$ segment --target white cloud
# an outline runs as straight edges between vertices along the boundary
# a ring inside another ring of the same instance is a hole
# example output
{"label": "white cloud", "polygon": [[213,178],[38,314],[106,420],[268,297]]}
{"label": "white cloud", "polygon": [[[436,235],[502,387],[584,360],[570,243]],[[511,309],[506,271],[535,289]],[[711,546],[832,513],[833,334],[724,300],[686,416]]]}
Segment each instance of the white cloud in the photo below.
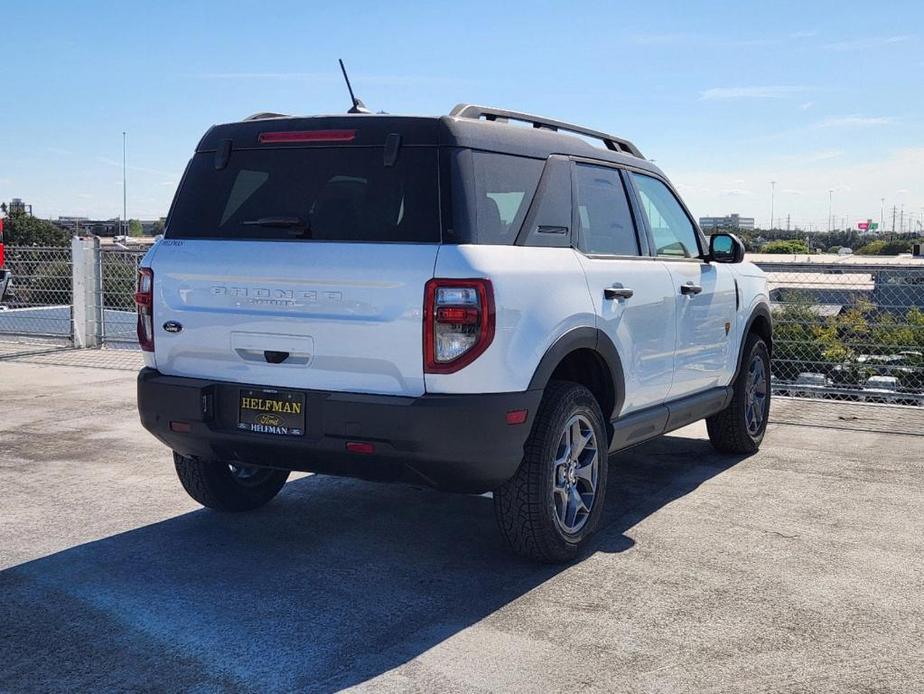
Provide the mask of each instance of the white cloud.
{"label": "white cloud", "polygon": [[789,34],[788,37],[792,39],[810,38],[815,36],[819,33],[815,30],[802,30],[800,31],[796,31]]}
{"label": "white cloud", "polygon": [[628,37],[629,42],[638,45],[668,45],[682,43],[692,41],[696,39],[695,35],[679,33],[635,33]]}
{"label": "white cloud", "polygon": [[830,50],[841,51],[857,51],[897,44],[907,42],[913,37],[909,35],[894,35],[883,37],[872,37],[847,40],[826,44],[824,47]]}
{"label": "white cloud", "polygon": [[888,125],[896,121],[895,117],[883,116],[872,117],[857,115],[848,115],[850,116],[830,117],[826,118],[814,124],[812,127],[820,129],[835,128],[866,127]]}
{"label": "white cloud", "polygon": [[[205,80],[236,81],[285,81],[327,83],[342,83],[342,76],[338,69],[327,72],[216,72],[187,74],[186,77]],[[363,85],[390,86],[408,86],[432,84],[473,84],[473,81],[457,78],[409,75],[378,75],[357,73],[349,75],[354,87]]]}
{"label": "white cloud", "polygon": [[801,104],[800,103],[799,109],[803,111],[805,111],[813,107],[815,102],[813,101],[808,101]]}
{"label": "white cloud", "polygon": [[[808,228],[811,223],[822,231],[827,225],[828,191],[833,189],[833,213],[839,219],[845,216],[860,219],[879,217],[880,198],[886,197],[886,207],[904,202],[906,211],[919,209],[924,203],[924,185],[920,173],[924,157],[924,146],[898,150],[874,160],[852,161],[849,167],[834,156],[808,167],[796,157],[787,161],[777,158],[738,169],[669,169],[668,173],[677,184],[694,214],[724,214],[733,212],[756,217],[758,224],[766,224],[770,206],[769,180],[777,180],[774,215],[784,218],[791,213],[792,224]],[[726,194],[729,188],[758,191],[750,196],[730,196]],[[744,184],[728,185],[735,180],[744,180]],[[800,159],[813,158],[811,152]],[[682,186],[685,181],[696,185]]]}
{"label": "white cloud", "polygon": [[706,90],[700,93],[700,100],[766,99],[774,99],[785,98],[795,94],[809,91],[809,86],[785,85],[783,86],[755,86],[733,87],[719,87]]}
{"label": "white cloud", "polygon": [[[153,174],[160,176],[170,176],[174,175],[173,172],[166,172],[161,170],[131,165],[127,165],[125,169],[132,171]],[[120,168],[122,167],[122,163],[107,157],[99,156],[95,158],[101,163]]]}
{"label": "white cloud", "polygon": [[754,194],[753,191],[745,189],[738,188],[728,189],[720,191],[721,196],[737,197],[746,196],[750,196]]}

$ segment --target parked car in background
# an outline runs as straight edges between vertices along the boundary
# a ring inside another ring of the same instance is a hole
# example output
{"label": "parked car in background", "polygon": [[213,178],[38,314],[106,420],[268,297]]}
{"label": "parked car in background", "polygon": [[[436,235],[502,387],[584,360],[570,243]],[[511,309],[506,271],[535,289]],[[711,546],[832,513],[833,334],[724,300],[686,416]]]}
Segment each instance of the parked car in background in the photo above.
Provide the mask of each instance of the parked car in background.
{"label": "parked car in background", "polygon": [[802,372],[789,384],[782,386],[781,393],[792,397],[813,398],[821,398],[826,396],[825,390],[832,386],[831,380],[821,373],[807,372]]}
{"label": "parked car in background", "polygon": [[894,376],[880,376],[869,377],[861,390],[860,400],[865,402],[876,403],[899,403],[902,399],[900,395],[900,388],[899,379]]}

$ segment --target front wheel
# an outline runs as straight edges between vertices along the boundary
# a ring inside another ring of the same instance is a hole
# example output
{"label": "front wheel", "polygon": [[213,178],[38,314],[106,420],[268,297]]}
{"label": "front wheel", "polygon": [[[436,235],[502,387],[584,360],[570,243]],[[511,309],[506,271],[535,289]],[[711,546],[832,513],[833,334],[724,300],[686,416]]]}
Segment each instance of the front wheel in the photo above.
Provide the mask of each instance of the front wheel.
{"label": "front wheel", "polygon": [[708,435],[713,446],[720,452],[744,454],[757,452],[764,436],[769,416],[770,398],[770,364],[769,351],[763,339],[752,333],[747,337],[743,352],[742,367],[733,385],[733,399],[726,409],[706,419]]}
{"label": "front wheel", "polygon": [[252,510],[264,505],[274,498],[283,487],[289,475],[289,471],[245,466],[185,457],[173,452],[177,476],[188,494],[203,506],[220,511],[238,512]]}
{"label": "front wheel", "polygon": [[494,492],[495,514],[502,534],[516,553],[536,560],[551,563],[568,561],[576,557],[580,548],[598,524],[606,492],[608,443],[602,414],[595,398],[586,387],[570,382],[553,382],[547,387],[530,436],[526,444],[524,458],[515,476]]}

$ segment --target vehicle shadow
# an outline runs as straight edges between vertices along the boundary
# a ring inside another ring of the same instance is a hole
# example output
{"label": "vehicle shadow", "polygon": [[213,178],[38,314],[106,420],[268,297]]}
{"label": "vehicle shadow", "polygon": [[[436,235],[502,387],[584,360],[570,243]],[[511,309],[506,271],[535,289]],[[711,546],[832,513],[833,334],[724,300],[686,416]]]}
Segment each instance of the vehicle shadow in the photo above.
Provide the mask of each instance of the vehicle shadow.
{"label": "vehicle shadow", "polygon": [[[511,556],[496,533],[490,498],[448,495],[427,490],[311,475],[291,482],[274,502],[258,512],[236,516],[197,511],[80,546],[0,572],[0,690],[216,689],[250,691],[328,691],[360,683],[401,665],[547,581],[567,567],[541,566]],[[621,552],[634,545],[624,531],[740,460],[715,454],[705,440],[667,437],[617,456],[611,464],[606,516],[589,552]]]}

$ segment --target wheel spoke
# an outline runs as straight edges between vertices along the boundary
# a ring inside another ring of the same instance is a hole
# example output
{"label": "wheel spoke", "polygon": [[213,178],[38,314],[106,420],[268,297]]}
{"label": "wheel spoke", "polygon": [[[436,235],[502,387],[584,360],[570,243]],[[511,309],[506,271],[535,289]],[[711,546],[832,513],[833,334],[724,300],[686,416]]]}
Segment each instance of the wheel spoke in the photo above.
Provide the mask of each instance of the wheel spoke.
{"label": "wheel spoke", "polygon": [[586,464],[578,466],[575,471],[578,478],[586,480],[593,491],[596,486],[596,468],[598,457],[595,450],[592,460]]}
{"label": "wheel spoke", "polygon": [[577,442],[573,449],[573,457],[577,460],[585,449],[588,443],[589,443],[594,439],[592,431],[588,435],[584,436],[579,433],[578,435]]}

